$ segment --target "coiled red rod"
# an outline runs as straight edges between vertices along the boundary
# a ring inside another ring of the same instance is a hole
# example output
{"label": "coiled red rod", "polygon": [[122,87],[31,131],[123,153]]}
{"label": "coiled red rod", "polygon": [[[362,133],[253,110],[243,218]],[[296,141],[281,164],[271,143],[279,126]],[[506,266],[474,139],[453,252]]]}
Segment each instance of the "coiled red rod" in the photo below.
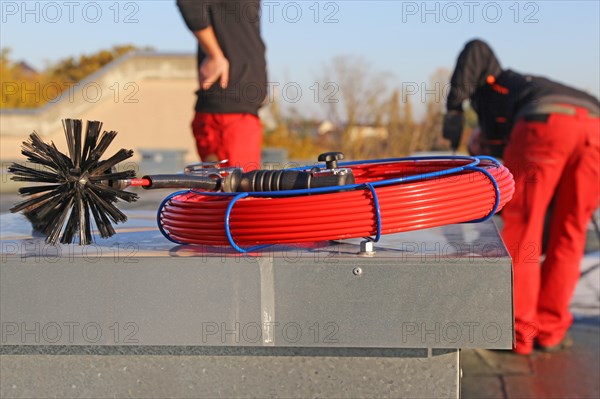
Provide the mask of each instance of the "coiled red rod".
{"label": "coiled red rod", "polygon": [[[377,233],[377,219],[373,196],[368,188],[322,194],[282,197],[248,197],[239,199],[231,210],[229,227],[232,237],[238,245],[276,244],[296,243],[373,236]],[[381,218],[381,234],[395,233],[475,220],[488,216],[494,208],[496,201],[495,186],[488,176],[477,170],[466,170],[455,174],[410,182],[375,187]],[[183,243],[210,245],[229,245],[225,224],[227,208],[232,200],[232,196],[209,196],[191,191],[171,197],[164,204],[158,217],[163,230],[172,240]],[[356,164],[351,166],[357,183],[365,183],[435,172],[467,164],[464,158],[426,161],[406,161]],[[513,197],[514,181],[512,175],[504,166],[483,160],[478,166],[487,171],[495,180],[500,193],[498,211]]]}

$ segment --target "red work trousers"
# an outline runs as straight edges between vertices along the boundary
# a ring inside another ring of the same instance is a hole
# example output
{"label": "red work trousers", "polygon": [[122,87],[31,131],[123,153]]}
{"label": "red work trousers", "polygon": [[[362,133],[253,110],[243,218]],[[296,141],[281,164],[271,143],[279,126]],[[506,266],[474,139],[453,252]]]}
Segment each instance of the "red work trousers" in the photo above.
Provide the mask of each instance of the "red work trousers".
{"label": "red work trousers", "polygon": [[192,129],[196,142],[198,154],[203,162],[228,160],[227,166],[241,167],[246,171],[260,168],[262,139],[262,126],[259,118],[255,115],[246,113],[228,114],[214,114],[197,112],[192,123]]}
{"label": "red work trousers", "polygon": [[[576,108],[576,115],[550,114],[546,120],[519,120],[511,133],[510,141],[505,151],[505,163],[515,177],[515,191],[513,199],[506,205],[502,213],[504,224],[502,236],[513,259],[514,277],[514,305],[516,328],[516,343],[515,352],[525,354],[532,352],[534,342],[546,346],[556,345],[562,340],[573,320],[569,307],[580,273],[580,266],[585,244],[587,228],[591,215],[599,203],[600,167],[600,119],[589,116],[586,110]],[[545,214],[553,197],[553,209],[545,258],[540,269],[541,247]]]}

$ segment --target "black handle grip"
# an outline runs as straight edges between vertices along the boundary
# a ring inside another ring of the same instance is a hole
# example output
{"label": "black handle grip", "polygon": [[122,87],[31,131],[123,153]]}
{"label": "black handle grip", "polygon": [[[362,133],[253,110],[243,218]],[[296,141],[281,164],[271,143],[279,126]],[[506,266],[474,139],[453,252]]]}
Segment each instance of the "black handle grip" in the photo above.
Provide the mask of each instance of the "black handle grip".
{"label": "black handle grip", "polygon": [[354,184],[354,177],[351,173],[343,174],[334,174],[316,177],[309,172],[304,171],[282,170],[256,170],[247,173],[235,172],[226,177],[223,182],[223,191],[230,192],[256,192],[275,191],[294,190],[314,188],[338,186],[350,184]]}

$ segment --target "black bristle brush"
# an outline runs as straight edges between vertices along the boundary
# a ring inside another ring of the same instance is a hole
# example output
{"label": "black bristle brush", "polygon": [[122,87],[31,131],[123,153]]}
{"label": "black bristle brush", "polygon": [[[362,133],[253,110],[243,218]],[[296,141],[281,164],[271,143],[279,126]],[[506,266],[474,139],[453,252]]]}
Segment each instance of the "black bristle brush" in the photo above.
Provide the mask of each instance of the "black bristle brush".
{"label": "black bristle brush", "polygon": [[14,163],[8,168],[14,181],[37,183],[19,189],[19,193],[26,198],[10,209],[13,213],[22,211],[33,227],[46,235],[46,242],[53,245],[58,243],[69,244],[76,241],[83,246],[92,243],[91,218],[103,239],[115,234],[112,223],[126,222],[127,218],[114,204],[121,200],[132,202],[138,199],[137,194],[122,190],[130,185],[149,189],[192,189],[206,191],[243,192],[256,192],[300,190],[354,184],[354,177],[350,169],[337,169],[337,160],[344,158],[342,153],[327,153],[319,155],[319,161],[326,162],[326,169],[313,171],[285,170],[255,170],[245,173],[239,168],[220,169],[217,164],[207,168],[205,164],[191,165],[184,174],[153,175],[135,179],[135,170],[116,171],[116,165],[132,156],[134,151],[122,149],[104,161],[100,159],[116,136],[116,131],[104,131],[101,135],[102,123],[98,121],[88,121],[84,137],[82,137],[82,121],[77,119],[64,119],[63,124],[69,155],[59,152],[54,143],[46,144],[35,131],[29,135],[29,139],[22,144],[22,153],[33,166]]}
{"label": "black bristle brush", "polygon": [[41,231],[47,236],[46,241],[50,244],[62,243],[66,244],[74,242],[77,235],[79,244],[85,245],[92,243],[90,212],[102,238],[111,237],[115,232],[112,223],[126,222],[127,218],[114,204],[120,199],[129,202],[138,200],[137,194],[121,190],[120,182],[135,177],[135,171],[131,170],[116,172],[115,165],[133,156],[133,151],[122,149],[107,159],[100,159],[116,136],[115,131],[101,133],[102,123],[98,121],[88,121],[84,137],[82,139],[82,121],[75,119],[64,119],[63,124],[68,150],[68,156],[59,151],[54,144],[44,143],[37,133],[33,132],[23,144],[21,152],[34,167],[13,163],[7,170],[13,174],[12,180],[39,184],[20,188],[18,193],[27,198],[10,209],[13,213],[22,211],[31,222],[34,228]]}

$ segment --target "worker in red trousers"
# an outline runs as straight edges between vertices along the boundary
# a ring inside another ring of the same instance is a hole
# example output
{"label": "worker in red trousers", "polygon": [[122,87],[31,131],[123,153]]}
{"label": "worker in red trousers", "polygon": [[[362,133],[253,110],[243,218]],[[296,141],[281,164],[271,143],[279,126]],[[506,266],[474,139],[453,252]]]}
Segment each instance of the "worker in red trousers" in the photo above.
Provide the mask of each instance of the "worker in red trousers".
{"label": "worker in red trousers", "polygon": [[260,168],[263,133],[262,124],[258,116],[258,110],[263,104],[267,91],[267,80],[265,48],[260,31],[260,0],[178,0],[177,5],[186,24],[196,37],[198,44],[198,70],[200,88],[197,92],[196,112],[192,124],[192,128],[199,156],[205,162],[228,160],[228,166],[243,167],[246,171]]}
{"label": "worker in red trousers", "polygon": [[[504,225],[502,236],[513,260],[514,276],[514,304],[516,335],[515,353],[526,355],[531,353],[535,347],[546,352],[563,349],[573,344],[567,333],[573,319],[569,307],[580,273],[580,263],[583,255],[588,223],[600,200],[600,106],[597,99],[583,92],[541,77],[536,77],[502,69],[491,48],[482,40],[474,40],[467,43],[458,58],[447,100],[447,113],[444,120],[443,136],[450,140],[453,149],[458,149],[463,128],[463,101],[468,99],[478,116],[481,137],[471,141],[471,150],[501,158],[514,176],[516,190],[513,198],[505,207],[502,213]],[[545,258],[540,269],[544,218],[552,200],[553,206]]]}

